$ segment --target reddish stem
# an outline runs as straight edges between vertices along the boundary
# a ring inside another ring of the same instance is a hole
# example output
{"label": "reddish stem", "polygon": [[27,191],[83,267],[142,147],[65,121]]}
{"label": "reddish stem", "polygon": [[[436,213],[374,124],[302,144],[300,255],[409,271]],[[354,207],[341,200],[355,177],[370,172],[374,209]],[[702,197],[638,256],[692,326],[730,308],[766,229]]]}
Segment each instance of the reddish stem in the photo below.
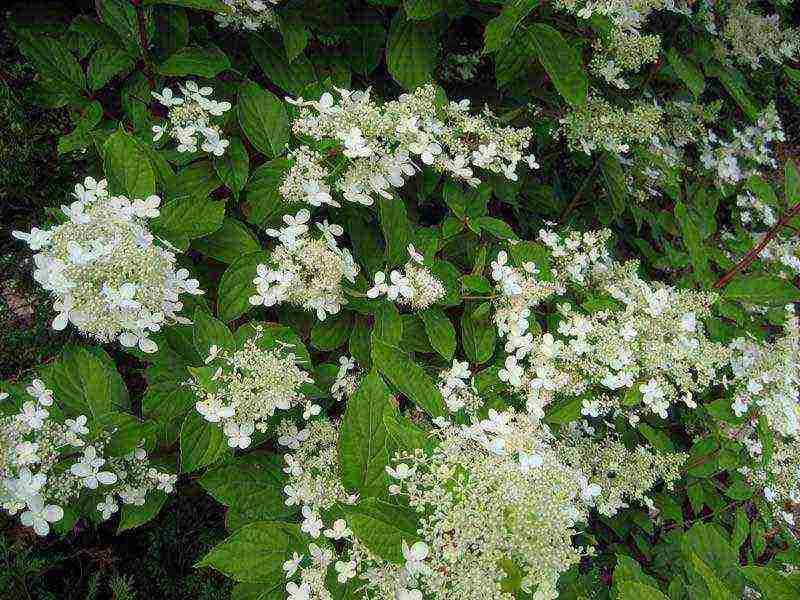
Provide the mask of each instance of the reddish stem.
{"label": "reddish stem", "polygon": [[759,244],[750,251],[714,285],[714,289],[720,289],[726,285],[739,271],[746,268],[756,260],[762,251],[772,239],[776,236],[780,229],[786,226],[791,219],[800,214],[800,202],[793,207],[774,225],[769,230]]}

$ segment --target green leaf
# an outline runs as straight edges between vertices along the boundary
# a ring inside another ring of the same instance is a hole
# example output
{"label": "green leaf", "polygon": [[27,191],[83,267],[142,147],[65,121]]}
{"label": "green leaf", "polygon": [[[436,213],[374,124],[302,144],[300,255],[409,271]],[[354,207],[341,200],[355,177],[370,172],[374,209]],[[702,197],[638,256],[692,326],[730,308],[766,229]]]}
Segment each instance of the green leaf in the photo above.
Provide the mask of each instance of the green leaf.
{"label": "green leaf", "polygon": [[201,160],[182,168],[164,194],[171,201],[191,198],[206,199],[211,193],[223,184],[217,175],[210,160]]}
{"label": "green leaf", "polygon": [[224,14],[228,9],[222,0],[144,0],[144,5],[154,5],[159,4],[181,6],[194,9],[203,10]]}
{"label": "green leaf", "polygon": [[625,175],[618,157],[608,152],[602,152],[599,159],[600,172],[605,189],[608,194],[611,201],[611,206],[615,215],[619,216],[625,211],[628,194],[628,187]]}
{"label": "green leaf", "polygon": [[706,74],[719,80],[747,116],[753,121],[757,119],[759,111],[758,107],[753,100],[745,78],[739,71],[731,67],[726,67],[719,63],[715,62],[705,66]]}
{"label": "green leaf", "polygon": [[687,562],[692,563],[692,555],[696,555],[731,591],[740,594],[745,581],[739,571],[739,559],[738,552],[732,548],[720,527],[712,524],[699,523],[694,525],[681,539],[681,552]]}
{"label": "green leaf", "polygon": [[222,322],[216,319],[203,309],[198,307],[194,312],[193,321],[193,337],[194,345],[199,355],[205,358],[209,353],[210,348],[215,345],[222,349],[233,349],[235,345],[233,334],[227,326]]}
{"label": "green leaf", "polygon": [[248,139],[260,152],[270,157],[274,157],[282,153],[289,139],[289,121],[283,104],[276,96],[250,81],[241,87],[239,94],[237,110],[239,122]]}
{"label": "green leaf", "polygon": [[177,51],[157,67],[160,74],[174,77],[194,75],[209,78],[213,78],[231,66],[227,55],[217,48],[187,47]]}
{"label": "green leaf", "polygon": [[237,457],[210,470],[198,481],[205,490],[219,502],[230,507],[228,525],[231,525],[230,513],[235,513],[237,523],[271,520],[281,520],[289,517],[297,512],[297,508],[285,506],[283,489],[286,484],[287,477],[283,470],[283,460],[277,455],[258,452],[251,452],[244,456]]}
{"label": "green leaf", "polygon": [[100,89],[114,77],[133,68],[135,61],[135,57],[130,54],[125,50],[111,46],[102,46],[92,56],[89,67],[88,78],[90,86],[93,91]]}
{"label": "green leaf", "polygon": [[441,393],[430,377],[399,348],[388,344],[379,339],[373,338],[372,347],[372,359],[377,367],[398,390],[421,408],[425,410],[433,417],[445,416],[446,412],[443,399]]}
{"label": "green leaf", "polygon": [[345,41],[345,52],[351,67],[354,71],[365,77],[375,70],[380,62],[386,42],[387,33],[383,25],[381,15],[362,7],[354,18],[354,30]]}
{"label": "green leaf", "polygon": [[765,600],[794,600],[800,596],[800,586],[792,583],[789,579],[779,572],[771,568],[754,565],[739,568],[742,574],[760,590]]}
{"label": "green leaf", "polygon": [[705,79],[703,75],[693,62],[685,58],[673,47],[668,51],[667,56],[668,62],[678,76],[687,86],[692,92],[696,98],[701,95],[705,87]]}
{"label": "green leaf", "polygon": [[342,483],[348,491],[357,491],[362,498],[386,495],[388,478],[385,468],[389,463],[390,458],[388,432],[384,423],[384,417],[397,412],[392,395],[380,376],[374,371],[364,377],[356,393],[349,399],[341,427],[338,448],[338,454]]}
{"label": "green leaf", "polygon": [[239,137],[235,136],[230,138],[230,144],[223,156],[214,159],[214,167],[219,177],[225,185],[236,195],[242,190],[247,182],[249,171],[249,157],[246,148]]}
{"label": "green leaf", "polygon": [[117,528],[117,535],[150,522],[155,517],[165,504],[168,497],[165,493],[159,490],[150,490],[147,494],[143,505],[139,506],[131,504],[123,504],[121,511],[120,521]]}
{"label": "green leaf", "polygon": [[526,40],[546,70],[558,92],[575,108],[586,103],[588,91],[588,78],[583,68],[579,53],[566,42],[559,31],[548,25],[541,23],[536,23],[531,25],[527,33]]}
{"label": "green leaf", "polygon": [[127,410],[129,406],[128,392],[122,379],[114,368],[114,362],[100,349],[93,351],[78,347],[68,347],[57,361],[42,371],[42,377],[53,391],[61,407],[67,415],[72,416],[83,414],[101,425],[114,413]]}
{"label": "green leaf", "polygon": [[509,44],[514,38],[514,34],[518,26],[533,9],[539,4],[539,0],[514,0],[505,5],[499,15],[486,23],[484,34],[484,54],[495,52]]}
{"label": "green leaf", "polygon": [[269,255],[263,252],[256,252],[243,256],[229,266],[223,274],[220,280],[217,307],[217,314],[222,321],[227,322],[234,320],[252,308],[249,299],[256,291],[253,282],[258,264],[269,262]]}
{"label": "green leaf", "polygon": [[491,320],[484,318],[476,318],[474,312],[470,314],[464,314],[461,321],[462,344],[463,344],[465,355],[470,362],[480,364],[489,360],[493,356],[497,337],[497,333],[496,328]]}
{"label": "green leaf", "polygon": [[386,257],[388,262],[392,264],[403,264],[408,258],[407,247],[411,234],[410,224],[408,220],[405,205],[401,198],[397,197],[389,199],[381,197],[378,202],[380,211],[380,222],[386,243]]}
{"label": "green leaf", "polygon": [[247,216],[249,222],[258,225],[273,217],[279,217],[286,208],[287,204],[278,191],[289,165],[289,161],[283,158],[278,158],[266,162],[255,170],[246,189],[247,205],[249,209]]}
{"label": "green leaf", "polygon": [[334,350],[342,346],[348,341],[353,322],[353,316],[351,311],[340,311],[338,314],[327,317],[324,321],[317,321],[314,326],[311,332],[311,341],[312,345],[320,350],[327,351]]}
{"label": "green leaf", "polygon": [[768,273],[760,272],[761,273],[740,274],[734,277],[722,290],[722,295],[725,299],[760,305],[780,307],[800,299],[800,290],[790,282]]}
{"label": "green leaf", "polygon": [[284,582],[283,562],[291,558],[294,552],[302,553],[306,551],[302,535],[297,525],[278,522],[264,521],[250,524],[240,529],[214,548],[198,563],[198,567],[211,566],[237,581],[263,584],[264,588],[283,586]]}
{"label": "green leaf", "polygon": [[155,193],[155,174],[147,155],[142,151],[132,137],[120,129],[108,138],[103,147],[104,170],[109,184],[109,191],[113,194],[126,196],[130,199],[143,199]]}
{"label": "green leaf", "polygon": [[386,59],[389,72],[396,81],[407,90],[411,90],[431,81],[436,63],[437,40],[438,34],[432,21],[426,21],[418,22],[406,19],[402,11],[398,11],[393,18],[390,29],[386,52]]}
{"label": "green leaf", "polygon": [[403,508],[374,498],[370,498],[360,502],[356,505],[343,507],[347,521],[355,536],[377,555],[385,560],[401,565],[404,561],[401,542],[405,541],[410,546],[420,538],[417,533],[418,523],[417,517],[413,510]]}
{"label": "green leaf", "polygon": [[725,584],[705,562],[696,554],[691,553],[691,565],[701,577],[708,591],[708,595],[706,597],[710,600],[736,600],[735,596],[727,588]]}
{"label": "green leaf", "polygon": [[424,20],[430,18],[444,10],[444,0],[403,0],[406,15],[409,19],[418,20]]}
{"label": "green leaf", "polygon": [[180,442],[181,464],[183,472],[191,472],[208,465],[212,464],[220,459],[228,449],[226,438],[219,424],[207,422],[196,410],[190,410],[183,423],[180,434]]}
{"label": "green leaf", "polygon": [[154,47],[154,54],[158,61],[163,61],[188,44],[189,36],[189,21],[186,12],[183,8],[163,5],[154,9],[155,28]]}
{"label": "green leaf", "polygon": [[472,223],[477,226],[482,230],[487,231],[497,238],[503,240],[518,240],[518,237],[510,226],[505,221],[492,217],[484,216],[473,220]]}
{"label": "green leaf", "polygon": [[456,334],[455,329],[450,320],[441,309],[435,307],[431,307],[420,313],[424,326],[432,347],[443,357],[448,360],[452,360],[456,347]]}
{"label": "green leaf", "polygon": [[279,19],[279,28],[282,35],[283,44],[290,63],[301,54],[308,44],[309,38],[309,32],[302,20],[292,15]]}
{"label": "green leaf", "polygon": [[657,589],[639,582],[633,581],[624,581],[619,584],[619,591],[618,600],[669,600],[669,598],[663,594]]}
{"label": "green leaf", "polygon": [[127,0],[95,0],[97,11],[102,21],[112,29],[126,42],[132,46],[138,38],[139,23],[136,11],[132,3]]}
{"label": "green leaf", "polygon": [[399,346],[403,337],[403,321],[395,304],[388,301],[383,301],[375,308],[375,321],[371,335],[371,339],[379,339],[388,344]]}
{"label": "green leaf", "polygon": [[19,50],[36,69],[43,76],[59,88],[63,88],[71,94],[77,94],[86,87],[83,72],[77,61],[67,48],[58,41],[48,37],[23,34],[19,40]]}
{"label": "green leaf", "polygon": [[266,33],[267,34],[249,36],[250,49],[252,53],[265,75],[274,83],[282,89],[294,95],[319,95],[317,88],[319,83],[313,66],[306,56],[301,54],[290,62],[281,41],[276,34]]}
{"label": "green leaf", "polygon": [[217,231],[196,240],[192,243],[192,247],[209,257],[228,264],[233,263],[244,255],[260,252],[260,244],[245,224],[233,218],[225,218]]}
{"label": "green leaf", "polygon": [[168,202],[161,207],[161,215],[153,221],[153,228],[164,231],[171,235],[185,236],[190,239],[203,237],[218,231],[222,225],[225,214],[225,202],[217,201],[206,198],[194,198],[188,197]]}
{"label": "green leaf", "polygon": [[800,202],[800,174],[798,171],[797,165],[794,160],[788,160],[785,165],[785,194],[790,203],[796,204],[796,203]]}

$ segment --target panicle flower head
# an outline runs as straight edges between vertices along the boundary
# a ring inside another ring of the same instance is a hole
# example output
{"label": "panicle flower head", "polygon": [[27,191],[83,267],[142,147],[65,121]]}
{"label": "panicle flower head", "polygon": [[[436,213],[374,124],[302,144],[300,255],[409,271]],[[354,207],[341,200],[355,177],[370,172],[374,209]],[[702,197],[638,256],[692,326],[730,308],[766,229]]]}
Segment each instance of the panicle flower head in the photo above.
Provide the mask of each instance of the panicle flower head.
{"label": "panicle flower head", "polygon": [[187,383],[195,393],[197,398],[195,408],[208,422],[215,423],[223,430],[231,447],[248,448],[252,442],[251,434],[256,430],[265,432],[277,410],[287,411],[297,406],[310,405],[302,389],[304,385],[313,381],[307,372],[300,367],[298,358],[289,344],[279,342],[271,347],[265,347],[265,328],[261,325],[254,327],[254,333],[245,340],[242,347],[234,350],[212,347],[205,366],[193,371],[194,378]]}
{"label": "panicle flower head", "polygon": [[255,31],[266,25],[271,28],[278,29],[278,19],[273,7],[284,0],[223,0],[227,9],[224,13],[216,14],[215,18],[221,27],[251,31]]}
{"label": "panicle flower head", "polygon": [[736,61],[755,70],[762,67],[762,60],[767,59],[779,65],[796,57],[800,48],[800,29],[781,29],[779,16],[775,14],[764,16],[751,12],[747,7],[748,3],[742,0],[733,0],[723,31],[723,36],[729,47],[730,52]]}
{"label": "panicle flower head", "polygon": [[194,81],[188,81],[179,85],[179,90],[183,97],[174,95],[170,88],[164,88],[161,93],[150,92],[169,111],[167,124],[153,126],[153,141],[158,141],[165,133],[178,142],[177,152],[196,152],[199,145],[203,151],[218,157],[223,155],[230,142],[222,137],[222,132],[219,126],[213,123],[214,118],[222,115],[233,106],[227,101],[218,102],[212,98],[213,89],[208,86],[199,87]]}
{"label": "panicle flower head", "polygon": [[81,333],[103,342],[117,340],[126,347],[138,346],[143,352],[155,352],[158,346],[149,336],[167,323],[183,320],[177,314],[183,306],[179,298],[182,293],[202,294],[197,280],[189,278],[187,269],[176,269],[176,254],[160,246],[147,228],[147,220],[159,216],[160,197],[155,196],[131,200],[123,196],[108,197],[105,180],[97,181],[88,177],[84,183],[76,185],[75,202],[61,209],[70,219],[47,230],[34,230],[29,234],[14,231],[13,236],[26,241],[36,252],[34,278],[44,289],[52,294],[57,315],[53,322],[54,329],[63,329],[72,322]]}
{"label": "panicle flower head", "polygon": [[325,222],[316,226],[322,233],[321,238],[311,237],[307,224],[310,218],[309,212],[303,209],[294,216],[286,215],[283,219],[285,226],[279,230],[268,229],[267,234],[277,238],[280,242],[271,253],[270,263],[257,265],[257,275],[253,280],[257,293],[249,299],[252,305],[273,306],[285,302],[316,313],[318,319],[323,320],[330,314],[336,314],[347,301],[342,286],[343,280],[354,283],[359,269],[348,249],[338,247],[335,237],[343,234],[343,229],[338,225]]}
{"label": "panicle flower head", "polygon": [[105,501],[97,509],[105,520],[118,509],[116,498],[127,504],[143,504],[147,493],[159,489],[170,494],[178,477],[150,467],[146,452],[141,447],[124,456],[105,456],[104,451],[110,439],[109,434],[90,423],[84,414],[61,420],[61,411],[51,390],[44,388],[41,381],[35,380],[33,385],[26,389],[33,400],[25,401],[19,413],[0,417],[0,506],[12,516],[19,513],[21,522],[43,536],[48,535],[51,525],[63,519],[65,507],[98,489],[105,494]]}
{"label": "panicle flower head", "polygon": [[[500,125],[498,119],[487,110],[478,115],[469,114],[469,101],[440,105],[434,86],[428,85],[381,105],[372,100],[369,91],[336,90],[341,97],[338,103],[329,92],[316,101],[286,99],[301,108],[292,125],[295,135],[336,142],[347,161],[345,170],[333,185],[349,201],[370,206],[377,197],[392,198],[391,189],[403,186],[407,178],[426,166],[472,185],[481,183],[474,173],[475,166],[516,181],[518,165],[523,161],[532,168],[538,167],[534,158],[522,154],[533,136],[530,128],[518,129]],[[305,169],[299,160],[287,175],[284,184],[288,195],[296,196],[298,187],[294,182],[298,171]],[[318,182],[324,171],[317,165],[314,180]]]}

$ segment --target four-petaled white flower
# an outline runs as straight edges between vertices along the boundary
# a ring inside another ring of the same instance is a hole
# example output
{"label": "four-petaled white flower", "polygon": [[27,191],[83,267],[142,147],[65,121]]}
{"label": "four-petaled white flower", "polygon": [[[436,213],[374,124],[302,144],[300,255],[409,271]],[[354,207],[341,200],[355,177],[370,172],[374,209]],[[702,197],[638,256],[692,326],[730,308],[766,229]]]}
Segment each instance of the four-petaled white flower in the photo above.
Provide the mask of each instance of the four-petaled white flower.
{"label": "four-petaled white flower", "polygon": [[224,425],[223,431],[228,438],[227,442],[230,447],[244,449],[250,446],[252,442],[252,435],[255,430],[254,423],[250,422],[239,424],[233,422],[229,422]]}
{"label": "four-petaled white flower", "polygon": [[70,468],[70,472],[74,475],[81,478],[85,487],[89,489],[96,489],[100,484],[111,485],[117,481],[117,476],[113,473],[109,471],[101,471],[100,469],[106,464],[106,460],[98,455],[95,446],[87,446],[84,451],[84,454],[80,461],[74,464]]}
{"label": "four-petaled white flower", "polygon": [[64,511],[60,506],[54,505],[45,505],[44,500],[40,495],[35,495],[27,501],[27,510],[21,514],[20,519],[23,525],[33,528],[36,533],[43,537],[49,534],[50,528],[50,524],[60,521],[64,515]]}

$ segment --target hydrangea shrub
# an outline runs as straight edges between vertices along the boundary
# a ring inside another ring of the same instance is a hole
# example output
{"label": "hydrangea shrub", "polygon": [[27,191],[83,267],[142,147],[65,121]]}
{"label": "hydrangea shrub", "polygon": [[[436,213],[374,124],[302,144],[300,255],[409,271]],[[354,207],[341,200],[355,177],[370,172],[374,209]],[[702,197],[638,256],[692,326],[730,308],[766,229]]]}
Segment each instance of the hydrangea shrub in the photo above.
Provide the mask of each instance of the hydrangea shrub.
{"label": "hydrangea shrub", "polygon": [[[29,380],[0,383],[0,498],[4,510],[41,535],[68,533],[78,519],[119,519],[120,530],[146,523],[191,478],[227,508],[228,537],[199,563],[237,581],[234,598],[430,600],[789,598],[800,595],[797,515],[800,504],[800,297],[798,132],[780,87],[799,78],[800,38],[789,2],[381,0],[96,0],[96,11],[56,28],[12,13],[11,26],[21,51],[41,73],[30,95],[45,106],[69,106],[75,126],[59,140],[60,151],[84,158],[72,198],[54,200],[53,221],[11,234],[30,249],[33,278],[53,298],[54,328],[74,331],[79,342]],[[147,384],[132,401],[112,356],[140,365]]]}

